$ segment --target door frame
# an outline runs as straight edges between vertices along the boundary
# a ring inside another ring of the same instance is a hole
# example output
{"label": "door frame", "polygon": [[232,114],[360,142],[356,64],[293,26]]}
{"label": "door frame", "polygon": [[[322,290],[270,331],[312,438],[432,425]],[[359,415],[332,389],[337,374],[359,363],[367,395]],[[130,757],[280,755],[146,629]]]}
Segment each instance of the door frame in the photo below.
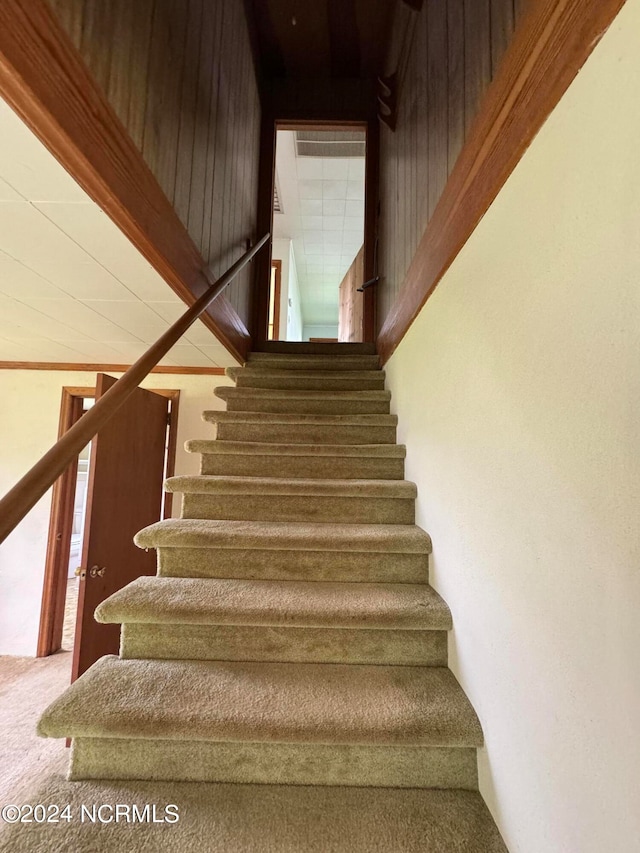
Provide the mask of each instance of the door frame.
{"label": "door frame", "polygon": [[[376,115],[370,119],[347,120],[340,118],[315,118],[275,116],[271,113],[265,113],[261,126],[260,165],[258,188],[258,232],[270,231],[269,251],[262,251],[255,261],[254,295],[252,313],[252,337],[254,345],[266,341],[268,326],[268,308],[272,255],[273,225],[274,218],[273,203],[276,163],[276,139],[278,130],[361,130],[365,132],[366,146],[365,157],[364,281],[371,281],[377,273],[378,196],[379,136],[379,123]],[[363,318],[362,341],[375,344],[377,331],[376,324],[376,299],[377,287],[371,285],[363,292]]]}
{"label": "door frame", "polygon": [[[46,657],[60,650],[62,641],[67,583],[67,573],[71,540],[73,512],[77,474],[77,457],[53,485],[51,506],[36,657]],[[96,387],[64,386],[62,390],[58,431],[58,439],[82,416],[82,399],[95,397]],[[167,450],[166,477],[174,476],[175,466],[180,389],[157,389],[148,389],[171,400],[171,412]],[[170,517],[172,508],[172,494],[166,492],[164,500],[164,518]]]}
{"label": "door frame", "polygon": [[[274,297],[273,337],[270,339],[275,341],[280,340],[280,313],[282,266],[282,260],[272,258],[271,263],[272,275],[275,270],[273,285]],[[269,293],[269,305],[271,301],[271,280],[270,278]]]}

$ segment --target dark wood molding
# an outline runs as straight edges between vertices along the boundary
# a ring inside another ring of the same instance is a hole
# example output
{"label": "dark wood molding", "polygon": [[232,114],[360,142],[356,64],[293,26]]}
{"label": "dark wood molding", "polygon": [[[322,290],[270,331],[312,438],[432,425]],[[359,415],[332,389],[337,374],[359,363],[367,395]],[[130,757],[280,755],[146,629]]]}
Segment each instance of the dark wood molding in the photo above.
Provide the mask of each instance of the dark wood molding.
{"label": "dark wood molding", "polygon": [[[275,270],[274,283],[274,307],[273,330],[272,340],[280,340],[280,306],[281,296],[282,274],[282,260],[272,258],[271,264],[272,270],[272,275]],[[271,301],[271,278],[270,280],[269,301]],[[286,326],[286,317],[285,319],[285,328]]]}
{"label": "dark wood molding", "polygon": [[[124,373],[131,365],[113,364],[87,363],[30,362],[8,361],[0,361],[0,370],[29,370],[54,371],[107,372]],[[225,375],[225,369],[217,367],[186,367],[156,366],[149,373],[177,375]]]}
{"label": "dark wood molding", "polygon": [[[378,275],[377,264],[378,219],[379,201],[380,149],[380,128],[376,119],[368,122],[366,142],[365,211],[364,234],[364,282],[370,281]],[[376,317],[377,299],[377,287],[371,286],[364,290],[363,297],[363,318],[362,341],[369,343],[375,342],[377,323]]]}
{"label": "dark wood molding", "polygon": [[[313,130],[342,131],[346,129],[361,130],[366,133],[367,145],[366,149],[365,248],[365,280],[375,276],[375,245],[377,228],[379,157],[379,129],[377,119],[372,116],[367,120],[344,121],[331,115],[316,120],[300,111],[298,117],[277,118],[266,110],[263,115],[258,210],[258,234],[268,230],[273,235],[273,200],[275,167],[276,137],[277,130]],[[267,320],[271,257],[269,253],[263,251],[256,259],[256,280],[254,292],[252,338],[254,345],[264,343],[267,335]],[[364,305],[363,338],[364,342],[375,342],[375,288],[370,288],[365,292]]]}
{"label": "dark wood molding", "polygon": [[[103,209],[186,304],[191,305],[209,286],[203,271],[203,259],[157,181],[46,0],[4,0],[0,5],[0,94],[10,105],[95,202]],[[217,299],[203,316],[203,321],[236,358],[243,360],[249,348],[249,332],[228,299],[223,296]]]}
{"label": "dark wood molding", "polygon": [[[67,580],[66,573],[68,568],[78,462],[76,458],[56,481],[53,486],[41,606],[41,611],[36,656],[41,657],[47,656],[60,649],[63,634],[65,601]],[[58,431],[58,439],[82,416],[82,399],[84,395],[81,388],[63,388],[62,393]],[[94,394],[96,389],[88,389]]]}
{"label": "dark wood molding", "polygon": [[258,186],[258,202],[257,211],[258,233],[271,233],[272,237],[267,251],[263,251],[256,257],[253,296],[251,308],[252,323],[251,333],[254,346],[266,341],[267,335],[269,290],[272,254],[273,226],[273,207],[275,174],[276,128],[274,118],[267,110],[263,110],[260,134],[260,156]]}
{"label": "dark wood molding", "polygon": [[377,346],[383,363],[389,359],[429,297],[499,192],[537,133],[623,5],[626,0],[533,0],[521,22],[493,81],[488,89],[465,144],[432,217],[419,244],[398,296],[385,320],[377,340]]}

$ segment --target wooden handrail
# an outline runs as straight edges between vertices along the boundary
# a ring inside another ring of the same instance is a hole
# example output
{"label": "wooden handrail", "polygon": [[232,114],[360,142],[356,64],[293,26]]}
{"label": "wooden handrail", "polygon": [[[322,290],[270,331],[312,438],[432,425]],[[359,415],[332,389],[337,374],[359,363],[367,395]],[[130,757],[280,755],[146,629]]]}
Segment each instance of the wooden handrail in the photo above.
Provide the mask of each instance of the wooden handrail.
{"label": "wooden handrail", "polygon": [[[9,492],[0,501],[0,544],[52,485],[70,463],[113,415],[143,380],[209,305],[216,299],[240,271],[270,239],[268,233],[250,249],[190,307],[123,375],[74,426],[69,429]],[[203,272],[210,282],[213,278],[212,272],[208,269]]]}

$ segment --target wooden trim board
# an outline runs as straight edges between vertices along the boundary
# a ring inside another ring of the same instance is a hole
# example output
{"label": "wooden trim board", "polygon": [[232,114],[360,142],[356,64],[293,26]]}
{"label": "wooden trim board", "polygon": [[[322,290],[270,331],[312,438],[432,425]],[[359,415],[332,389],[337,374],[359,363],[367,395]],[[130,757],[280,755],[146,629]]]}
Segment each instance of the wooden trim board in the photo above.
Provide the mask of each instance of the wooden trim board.
{"label": "wooden trim board", "polygon": [[[204,261],[165,194],[46,0],[3,0],[0,4],[0,94],[89,195],[107,214],[187,305],[193,304],[209,285],[203,271]],[[236,358],[243,360],[249,348],[249,333],[231,303],[223,296],[218,298],[202,316],[203,321]]]}
{"label": "wooden trim board", "polygon": [[435,288],[490,206],[539,130],[624,4],[625,0],[530,0],[530,5],[485,96],[468,138],[416,251],[398,296],[383,324],[377,339],[377,347],[383,364],[389,359]]}
{"label": "wooden trim board", "polygon": [[[0,361],[0,370],[20,370],[65,371],[108,372],[124,373],[131,366],[119,364],[75,363]],[[225,368],[217,367],[175,367],[162,365],[152,369],[150,373],[178,375],[225,375]]]}

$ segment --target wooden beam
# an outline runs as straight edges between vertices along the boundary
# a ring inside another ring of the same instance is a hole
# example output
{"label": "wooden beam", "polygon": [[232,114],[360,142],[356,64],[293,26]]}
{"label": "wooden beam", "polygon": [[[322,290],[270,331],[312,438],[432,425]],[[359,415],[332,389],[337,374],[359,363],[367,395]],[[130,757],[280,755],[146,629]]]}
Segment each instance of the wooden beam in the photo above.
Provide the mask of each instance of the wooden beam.
{"label": "wooden beam", "polygon": [[[124,373],[131,365],[113,364],[89,363],[32,362],[7,361],[0,361],[0,370],[24,370],[57,371],[106,372]],[[152,369],[149,373],[179,375],[225,375],[225,369],[218,367],[189,367],[160,365]]]}
{"label": "wooden beam", "polygon": [[[3,0],[0,4],[0,95],[5,99],[88,194],[108,215],[188,306],[210,286],[203,273],[203,259],[151,171],[86,66],[46,0]],[[223,295],[215,301],[201,319],[236,358],[243,360],[249,348],[249,332],[231,304]]]}
{"label": "wooden beam", "polygon": [[468,138],[415,254],[397,298],[385,320],[376,341],[383,363],[391,356],[431,294],[501,189],[537,133],[623,5],[626,0],[531,0],[529,7],[518,27],[496,76],[487,91]]}

